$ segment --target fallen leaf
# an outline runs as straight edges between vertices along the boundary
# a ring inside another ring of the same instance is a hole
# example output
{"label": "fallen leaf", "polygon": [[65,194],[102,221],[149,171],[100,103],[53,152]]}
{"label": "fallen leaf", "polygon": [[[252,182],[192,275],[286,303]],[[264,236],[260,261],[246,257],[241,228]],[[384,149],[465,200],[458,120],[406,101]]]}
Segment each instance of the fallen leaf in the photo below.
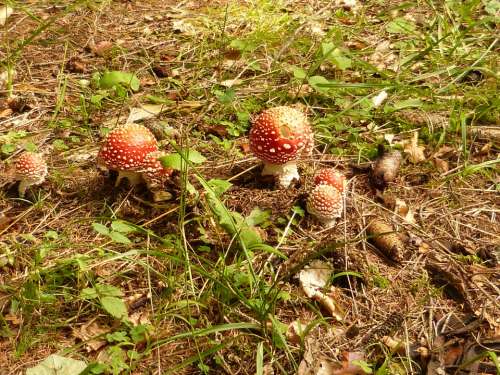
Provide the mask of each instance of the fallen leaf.
{"label": "fallen leaf", "polygon": [[303,338],[305,331],[307,327],[307,324],[303,323],[299,320],[296,320],[289,324],[286,334],[286,337],[288,341],[294,344],[298,344],[301,342],[301,338]]}
{"label": "fallen leaf", "polygon": [[221,86],[224,86],[229,88],[236,85],[240,85],[243,81],[240,79],[228,79],[230,80],[225,80],[221,82],[220,83]]}
{"label": "fallen leaf", "polygon": [[87,366],[84,361],[76,360],[69,358],[60,356],[55,354],[49,356],[42,362],[36,366],[26,370],[26,375],[71,375],[80,374]]}
{"label": "fallen leaf", "polygon": [[13,114],[13,110],[9,108],[4,108],[6,109],[0,109],[0,119],[5,118],[7,118]]}
{"label": "fallen leaf", "polygon": [[414,164],[416,164],[426,160],[425,154],[424,152],[426,147],[418,145],[418,131],[413,133],[412,139],[402,143],[404,148],[404,152],[409,155],[409,160]]}
{"label": "fallen leaf", "polygon": [[360,352],[343,352],[342,368],[331,372],[331,375],[363,375],[372,372],[366,367],[367,372],[363,369],[366,365],[364,353]]}
{"label": "fallen leaf", "polygon": [[393,141],[395,137],[395,135],[390,133],[386,133],[385,135],[384,133],[384,139],[389,143],[387,144],[392,145]]}
{"label": "fallen leaf", "polygon": [[109,41],[101,41],[96,44],[93,43],[89,44],[90,50],[96,55],[100,57],[101,57],[107,54],[113,46],[113,43]]}
{"label": "fallen leaf", "polygon": [[130,113],[127,120],[127,123],[132,123],[146,119],[151,118],[165,111],[169,108],[166,104],[145,104],[140,107],[131,108]]}
{"label": "fallen leaf", "polygon": [[446,156],[456,151],[455,150],[455,149],[449,146],[445,146],[447,145],[440,147],[438,151],[434,153],[433,157],[440,158],[441,158],[444,156]]}
{"label": "fallen leaf", "polygon": [[372,102],[373,108],[377,108],[378,107],[387,99],[388,95],[386,91],[384,90],[379,93],[379,94],[372,98]]}
{"label": "fallen leaf", "polygon": [[194,35],[196,34],[196,30],[192,24],[183,20],[177,20],[173,22],[172,27],[173,31],[176,32],[180,33],[184,33],[188,35]]}
{"label": "fallen leaf", "polygon": [[325,307],[331,315],[339,321],[343,320],[342,312],[333,298],[333,294],[336,288],[331,287],[330,291],[325,293],[324,289],[329,281],[333,271],[331,267],[328,263],[318,260],[314,260],[299,273],[299,281],[302,288],[307,297],[317,301]]}
{"label": "fallen leaf", "polygon": [[70,72],[77,73],[84,73],[86,70],[86,66],[82,59],[78,56],[74,56],[68,61],[67,68]]}
{"label": "fallen leaf", "polygon": [[[5,71],[0,72],[0,89],[2,89],[6,87],[9,80],[9,73],[6,69]],[[10,71],[10,79],[13,80],[16,76],[16,71],[12,69]]]}
{"label": "fallen leaf", "polygon": [[414,213],[411,209],[406,203],[406,202],[398,198],[396,198],[394,212],[403,218],[407,223],[414,224],[415,222]]}
{"label": "fallen leaf", "polygon": [[7,19],[13,12],[13,8],[12,8],[8,6],[4,6],[0,7],[0,26],[4,26],[6,23]]}
{"label": "fallen leaf", "polygon": [[95,321],[91,321],[82,325],[78,329],[73,327],[73,336],[78,339],[83,341],[86,350],[90,353],[98,350],[102,347],[106,345],[106,341],[103,336],[103,338],[94,338],[108,332],[108,329],[100,326]]}
{"label": "fallen leaf", "polygon": [[437,170],[442,173],[445,173],[449,171],[449,165],[447,161],[439,158],[435,156],[433,160]]}
{"label": "fallen leaf", "polygon": [[170,68],[169,67],[158,64],[156,65],[154,65],[152,69],[155,75],[159,78],[163,78],[168,77],[172,75],[172,72]]}

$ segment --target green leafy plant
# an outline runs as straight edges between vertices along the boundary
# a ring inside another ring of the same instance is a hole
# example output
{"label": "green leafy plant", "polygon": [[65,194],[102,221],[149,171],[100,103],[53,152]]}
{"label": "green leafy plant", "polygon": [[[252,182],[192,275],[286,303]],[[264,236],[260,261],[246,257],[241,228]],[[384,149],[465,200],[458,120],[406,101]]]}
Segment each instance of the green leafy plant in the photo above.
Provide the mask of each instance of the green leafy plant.
{"label": "green leafy plant", "polygon": [[118,319],[125,319],[128,315],[126,306],[122,298],[123,292],[118,288],[114,286],[106,284],[97,284],[91,288],[86,288],[81,291],[80,296],[82,299],[91,300],[98,300],[102,308],[112,316]]}

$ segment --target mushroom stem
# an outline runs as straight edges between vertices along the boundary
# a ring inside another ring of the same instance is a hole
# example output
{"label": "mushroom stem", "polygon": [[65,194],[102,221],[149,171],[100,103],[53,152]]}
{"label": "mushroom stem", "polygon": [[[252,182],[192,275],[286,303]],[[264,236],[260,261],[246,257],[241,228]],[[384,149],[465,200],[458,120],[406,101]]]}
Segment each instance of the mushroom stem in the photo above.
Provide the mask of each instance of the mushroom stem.
{"label": "mushroom stem", "polygon": [[20,181],[18,188],[19,197],[24,198],[27,188],[31,185],[29,180],[25,179],[24,179]]}
{"label": "mushroom stem", "polygon": [[287,189],[290,185],[293,179],[299,180],[299,176],[297,168],[297,165],[295,161],[287,163],[281,165],[266,163],[264,163],[264,168],[261,175],[272,175],[277,177],[280,186]]}
{"label": "mushroom stem", "polygon": [[119,171],[119,173],[115,183],[115,187],[119,186],[120,183],[123,178],[129,179],[128,180],[131,186],[135,186],[141,184],[143,181],[141,173],[132,171]]}
{"label": "mushroom stem", "polygon": [[38,178],[27,178],[21,179],[18,188],[19,197],[24,198],[27,188],[34,185],[39,185],[43,183],[45,179],[45,176],[42,176]]}

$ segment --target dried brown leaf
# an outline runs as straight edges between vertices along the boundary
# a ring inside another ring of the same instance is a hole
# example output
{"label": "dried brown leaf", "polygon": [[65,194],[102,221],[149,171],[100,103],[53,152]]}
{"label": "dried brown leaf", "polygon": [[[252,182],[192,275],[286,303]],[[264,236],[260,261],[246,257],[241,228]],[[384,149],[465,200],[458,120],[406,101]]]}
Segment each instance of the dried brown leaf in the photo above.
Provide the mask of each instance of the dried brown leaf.
{"label": "dried brown leaf", "polygon": [[105,338],[94,338],[101,335],[102,335],[109,330],[103,327],[102,327],[94,320],[80,326],[80,328],[73,328],[73,336],[76,338],[85,342],[85,349],[90,353],[98,350],[107,344]]}
{"label": "dried brown leaf", "polygon": [[425,152],[425,146],[418,146],[418,131],[413,133],[412,139],[401,143],[404,145],[404,152],[409,155],[409,159],[413,164],[417,164],[426,160]]}

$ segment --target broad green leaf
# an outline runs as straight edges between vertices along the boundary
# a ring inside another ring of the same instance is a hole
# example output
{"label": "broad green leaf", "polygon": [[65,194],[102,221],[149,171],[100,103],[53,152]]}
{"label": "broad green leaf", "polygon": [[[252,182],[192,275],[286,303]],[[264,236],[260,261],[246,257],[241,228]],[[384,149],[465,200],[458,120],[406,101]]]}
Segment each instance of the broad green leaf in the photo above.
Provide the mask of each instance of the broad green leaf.
{"label": "broad green leaf", "polygon": [[[182,163],[183,159],[180,154],[176,153],[174,154],[170,154],[159,158],[159,159],[164,167],[178,170],[182,170]],[[188,153],[186,149],[181,151],[183,154],[191,163],[198,164],[205,162],[206,158],[201,154],[197,151],[190,148]]]}
{"label": "broad green leaf", "polygon": [[207,182],[207,183],[217,196],[220,196],[229,189],[232,185],[231,183],[226,180],[218,179],[212,179]]}
{"label": "broad green leaf", "polygon": [[100,297],[109,296],[119,297],[123,295],[123,292],[118,288],[112,285],[106,284],[97,284],[95,288]]}
{"label": "broad green leaf", "polygon": [[85,362],[83,361],[68,358],[53,354],[46,358],[46,359],[36,366],[26,370],[26,375],[77,375],[81,373],[85,370],[87,366]]}
{"label": "broad green leaf", "polygon": [[134,91],[138,90],[140,86],[140,82],[136,75],[132,73],[125,72],[119,71],[107,71],[109,72],[104,72],[100,78],[99,83],[100,88],[105,89],[110,89],[120,85],[130,89]]}
{"label": "broad green leaf", "polygon": [[419,99],[408,99],[406,100],[398,101],[394,103],[391,105],[387,104],[384,108],[384,112],[387,113],[404,109],[409,108],[417,108],[422,107],[424,103]]}
{"label": "broad green leaf", "polygon": [[336,48],[334,44],[330,42],[324,42],[321,46],[322,53],[324,58],[332,63],[337,66],[338,69],[343,70],[350,68],[352,66],[352,62],[350,58],[346,57],[339,48]]}
{"label": "broad green leaf", "polygon": [[261,208],[255,207],[251,212],[245,219],[246,223],[250,226],[256,226],[263,223],[268,220],[271,215],[271,211],[270,209],[264,210],[259,209]]}
{"label": "broad green leaf", "polygon": [[308,82],[313,88],[320,92],[325,92],[329,89],[318,85],[327,84],[330,82],[324,77],[315,75],[317,76],[313,76],[309,77]]}
{"label": "broad green leaf", "polygon": [[109,235],[109,228],[106,227],[106,226],[99,223],[94,222],[93,224],[92,222],[92,226],[95,231],[103,235]]}
{"label": "broad green leaf", "polygon": [[249,250],[253,251],[257,250],[261,250],[275,255],[283,259],[288,259],[288,257],[284,254],[278,250],[271,246],[263,243],[257,243],[250,247]]}
{"label": "broad green leaf", "polygon": [[414,32],[416,28],[415,24],[410,21],[405,19],[406,18],[398,17],[400,18],[396,18],[390,22],[386,25],[386,31],[390,33],[399,34],[410,34]]}
{"label": "broad green leaf", "polygon": [[250,228],[243,228],[239,233],[240,239],[244,244],[247,249],[262,243],[262,240],[260,236],[254,229]]}
{"label": "broad green leaf", "polygon": [[128,233],[135,232],[136,230],[136,228],[129,224],[123,221],[117,220],[112,222],[111,227],[114,231],[117,231],[123,233]]}
{"label": "broad green leaf", "polygon": [[299,67],[293,67],[292,69],[294,77],[297,79],[302,80],[306,78],[307,76],[307,72],[303,69]]}
{"label": "broad green leaf", "polygon": [[98,294],[95,288],[84,288],[80,293],[80,297],[83,299],[93,299],[98,297]]}
{"label": "broad green leaf", "polygon": [[112,316],[118,319],[124,319],[128,314],[126,306],[123,300],[119,298],[115,297],[101,297],[100,300],[102,307],[106,311]]}
{"label": "broad green leaf", "polygon": [[130,244],[131,242],[125,235],[119,232],[115,231],[111,231],[109,235],[110,239],[117,243],[126,244]]}
{"label": "broad green leaf", "polygon": [[9,144],[3,144],[1,147],[1,149],[2,153],[6,154],[10,154],[14,152],[16,150],[16,146],[15,144],[11,144],[7,143]]}
{"label": "broad green leaf", "polygon": [[368,374],[372,374],[373,373],[372,369],[368,363],[362,360],[352,360],[351,363],[352,364],[357,366],[361,368],[364,372]]}

